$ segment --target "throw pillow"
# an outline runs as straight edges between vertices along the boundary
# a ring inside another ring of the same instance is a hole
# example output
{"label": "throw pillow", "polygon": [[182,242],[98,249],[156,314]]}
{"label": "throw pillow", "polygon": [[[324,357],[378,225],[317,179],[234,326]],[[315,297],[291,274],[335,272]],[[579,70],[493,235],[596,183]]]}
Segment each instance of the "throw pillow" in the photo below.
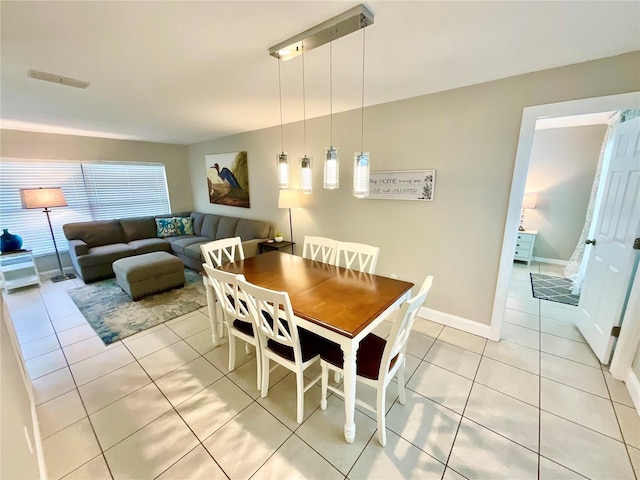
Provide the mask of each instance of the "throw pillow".
{"label": "throw pillow", "polygon": [[174,216],[169,218],[155,218],[156,225],[157,235],[159,237],[170,237],[178,235],[177,227],[177,223]]}
{"label": "throw pillow", "polygon": [[193,219],[190,217],[174,217],[176,225],[177,235],[194,235],[193,224]]}

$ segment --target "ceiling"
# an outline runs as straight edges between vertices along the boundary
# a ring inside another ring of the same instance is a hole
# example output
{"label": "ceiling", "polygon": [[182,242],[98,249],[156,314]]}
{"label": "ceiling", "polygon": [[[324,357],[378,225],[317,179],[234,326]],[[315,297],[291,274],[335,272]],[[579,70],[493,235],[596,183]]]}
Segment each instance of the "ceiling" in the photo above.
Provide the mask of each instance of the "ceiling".
{"label": "ceiling", "polygon": [[[351,8],[359,2],[273,1],[128,1],[0,1],[1,45],[0,124],[1,128],[183,144],[189,144],[280,124],[278,60],[268,55],[268,48]],[[486,2],[373,1],[365,3],[376,17],[373,25],[366,28],[364,98],[367,106],[584,61],[640,50],[640,1],[612,1]],[[304,105],[302,82],[302,56],[281,63],[283,123],[330,114],[330,48],[326,45],[304,54]],[[362,30],[335,41],[331,47],[334,113],[360,107],[362,95]],[[27,78],[30,68],[89,82],[85,90]]]}

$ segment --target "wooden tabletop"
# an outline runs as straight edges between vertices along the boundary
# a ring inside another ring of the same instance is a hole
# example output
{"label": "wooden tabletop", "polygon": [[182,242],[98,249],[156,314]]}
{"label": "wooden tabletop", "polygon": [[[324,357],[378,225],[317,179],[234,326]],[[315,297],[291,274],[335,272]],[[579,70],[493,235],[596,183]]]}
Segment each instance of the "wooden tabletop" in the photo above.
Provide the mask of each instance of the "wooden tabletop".
{"label": "wooden tabletop", "polygon": [[225,265],[219,268],[225,271],[238,274],[242,273],[249,282],[272,290],[288,292],[295,315],[328,328],[348,337],[352,338],[383,312],[401,296],[413,287],[412,283],[334,266],[277,251],[267,253]]}

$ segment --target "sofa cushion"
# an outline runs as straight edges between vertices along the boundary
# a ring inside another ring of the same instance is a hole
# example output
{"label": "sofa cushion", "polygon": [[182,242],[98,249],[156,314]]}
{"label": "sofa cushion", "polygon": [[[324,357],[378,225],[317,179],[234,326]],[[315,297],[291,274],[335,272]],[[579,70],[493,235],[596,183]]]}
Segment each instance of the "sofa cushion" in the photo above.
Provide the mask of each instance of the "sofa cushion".
{"label": "sofa cushion", "polygon": [[217,240],[225,238],[230,238],[236,236],[235,234],[236,226],[240,218],[234,217],[220,217],[220,221],[216,233],[215,239]]}
{"label": "sofa cushion", "polygon": [[185,254],[184,249],[190,245],[197,243],[201,243],[206,242],[211,240],[205,237],[191,236],[181,236],[175,240],[171,241],[170,245],[172,250],[180,254]]}
{"label": "sofa cushion", "polygon": [[137,240],[152,238],[156,238],[156,225],[153,217],[150,216],[146,217],[137,217],[120,219],[120,222],[126,243]]}
{"label": "sofa cushion", "polygon": [[76,222],[63,225],[63,230],[65,235],[68,240],[83,240],[90,248],[118,243],[124,243],[125,239],[119,220],[108,220],[106,221]]}
{"label": "sofa cushion", "polygon": [[200,246],[204,243],[208,242],[199,242],[186,246],[184,249],[183,254],[188,257],[204,262],[202,255]]}
{"label": "sofa cushion", "polygon": [[88,267],[113,263],[116,260],[135,255],[135,249],[124,243],[116,243],[112,244],[90,248],[88,254],[78,257],[77,260],[80,267]]}
{"label": "sofa cushion", "polygon": [[203,223],[201,229],[200,236],[207,237],[211,240],[216,239],[216,234],[221,217],[217,215],[211,214],[206,214],[204,218]]}
{"label": "sofa cushion", "polygon": [[206,214],[198,212],[193,212],[191,213],[191,217],[193,220],[193,228],[194,232],[193,233],[198,236],[201,236],[202,227],[204,219],[206,215]]}
{"label": "sofa cushion", "polygon": [[170,244],[163,239],[159,238],[145,238],[143,239],[135,240],[128,242],[128,245],[134,249],[136,255],[154,252],[159,251],[171,252],[171,248]]}
{"label": "sofa cushion", "polygon": [[243,219],[239,219],[236,228],[234,236],[239,236],[243,242],[245,241],[257,238],[268,238],[270,230],[270,226],[267,222],[255,220]]}

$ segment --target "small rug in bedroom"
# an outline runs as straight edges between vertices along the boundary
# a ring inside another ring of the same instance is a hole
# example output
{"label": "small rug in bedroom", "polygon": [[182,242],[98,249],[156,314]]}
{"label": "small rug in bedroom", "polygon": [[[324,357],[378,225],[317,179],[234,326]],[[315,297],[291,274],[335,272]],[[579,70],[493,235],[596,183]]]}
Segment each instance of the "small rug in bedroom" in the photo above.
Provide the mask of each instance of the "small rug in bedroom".
{"label": "small rug in bedroom", "polygon": [[135,302],[117,285],[115,278],[98,282],[74,289],[68,290],[69,295],[85,318],[103,341],[107,345],[154,326],[201,308],[207,304],[205,290],[200,274],[190,270],[185,270],[185,276],[186,282],[184,287],[152,295]]}
{"label": "small rug in bedroom", "polygon": [[577,306],[579,301],[579,295],[572,294],[572,281],[566,278],[530,273],[533,296],[534,298],[556,302],[570,305]]}

